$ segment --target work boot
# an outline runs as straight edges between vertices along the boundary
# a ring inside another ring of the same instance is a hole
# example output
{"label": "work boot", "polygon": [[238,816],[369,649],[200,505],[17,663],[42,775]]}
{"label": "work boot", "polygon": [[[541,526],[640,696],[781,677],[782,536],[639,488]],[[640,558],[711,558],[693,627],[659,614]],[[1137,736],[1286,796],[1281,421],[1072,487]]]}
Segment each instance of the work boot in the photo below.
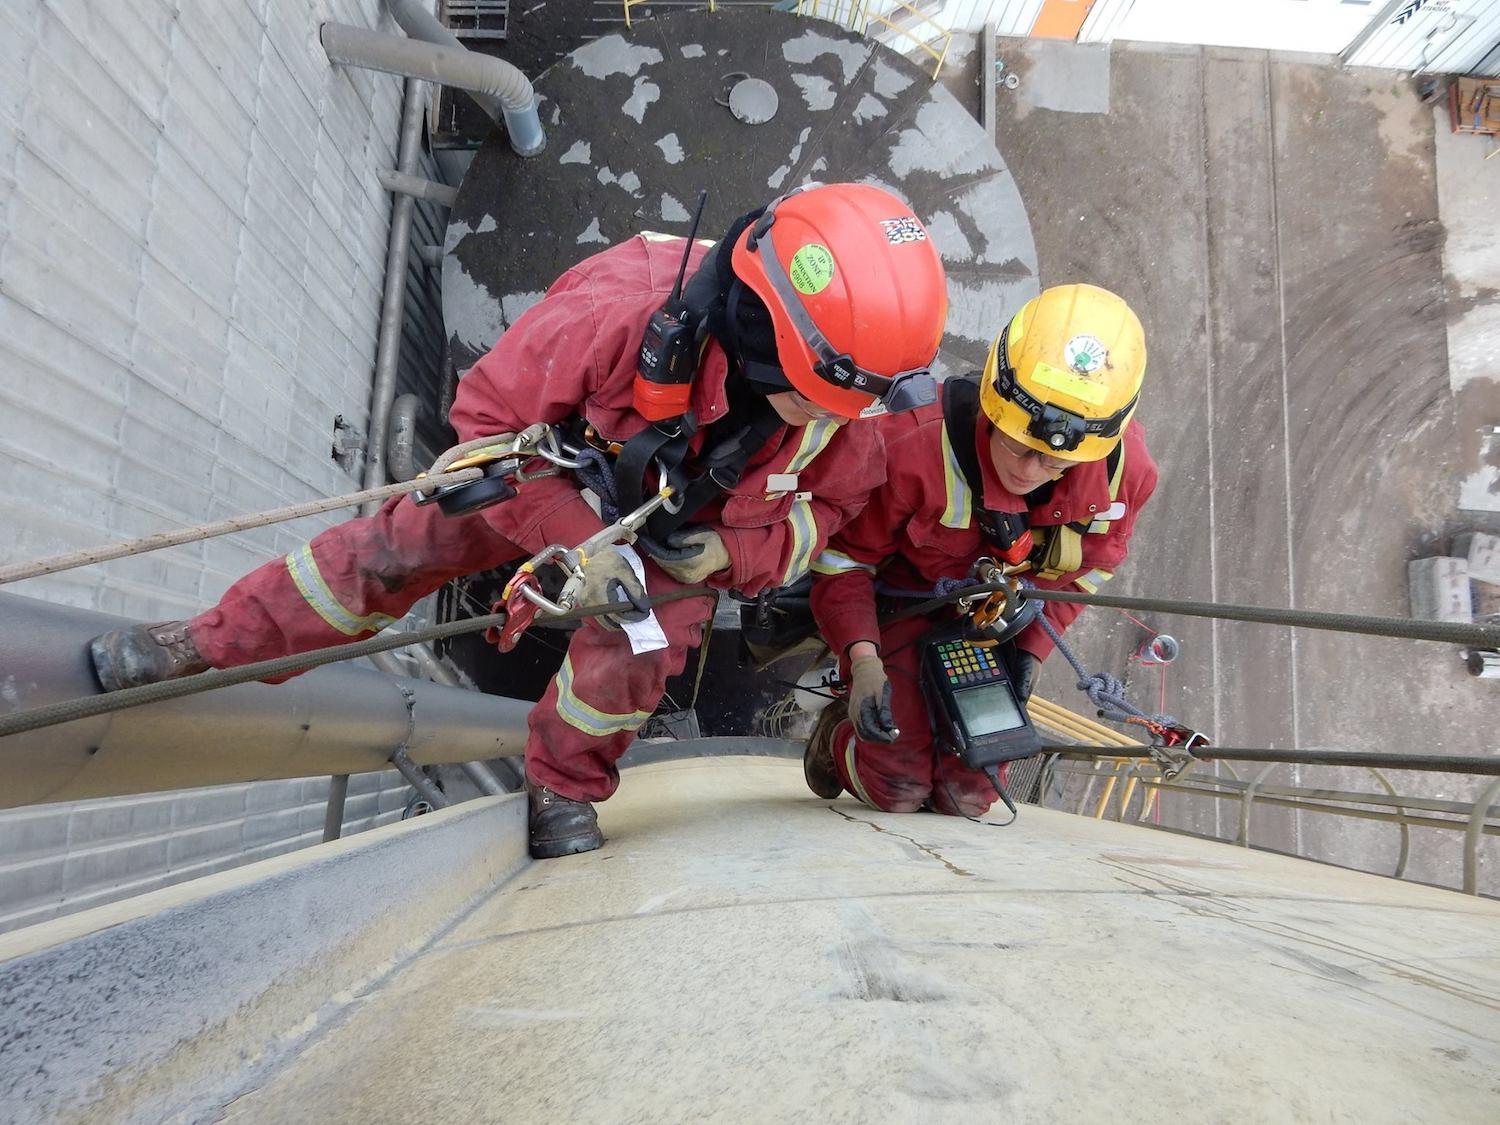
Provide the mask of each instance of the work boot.
{"label": "work boot", "polygon": [[567,798],[544,786],[533,783],[528,778],[530,855],[536,859],[552,858],[594,850],[602,846],[606,839],[598,827],[596,811],[591,803]]}
{"label": "work boot", "polygon": [[847,704],[842,700],[834,700],[825,706],[819,716],[804,753],[804,776],[811,791],[820,798],[832,800],[845,791],[834,762],[833,739],[835,727],[847,717]]}
{"label": "work boot", "polygon": [[104,691],[109,692],[182,677],[206,671],[211,667],[198,651],[184,620],[147,625],[137,625],[109,631],[90,641],[89,652],[97,679]]}

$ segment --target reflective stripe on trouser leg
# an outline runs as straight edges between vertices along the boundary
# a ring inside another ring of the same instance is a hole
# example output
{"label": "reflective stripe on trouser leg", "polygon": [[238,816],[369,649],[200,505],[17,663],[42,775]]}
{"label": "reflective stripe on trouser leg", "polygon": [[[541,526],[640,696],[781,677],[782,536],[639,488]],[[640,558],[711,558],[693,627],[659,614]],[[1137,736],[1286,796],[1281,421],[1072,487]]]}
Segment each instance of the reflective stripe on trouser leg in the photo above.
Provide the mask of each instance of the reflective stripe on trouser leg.
{"label": "reflective stripe on trouser leg", "polygon": [[[633,655],[626,634],[587,623],[572,634],[564,664],[528,717],[530,732],[526,746],[527,778],[574,800],[599,801],[612,795],[620,778],[615,763],[630,745],[641,722],[651,715],[661,698],[668,677],[682,672],[689,649],[697,644],[713,603],[701,597],[661,604],[654,611],[668,641],[667,649]],[[653,595],[680,587],[654,565],[647,562],[647,588]]]}
{"label": "reflective stripe on trouser leg", "polygon": [[304,545],[286,556],[284,562],[289,575],[308,606],[332,627],[346,636],[355,637],[368,632],[378,632],[397,619],[384,613],[357,614],[343,605],[334,594],[320,572],[309,543]]}
{"label": "reflective stripe on trouser leg", "polygon": [[559,718],[586,734],[601,738],[628,731],[633,733],[653,712],[639,709],[621,714],[610,713],[596,708],[579,698],[573,688],[575,677],[570,655],[566,655],[555,680],[557,692],[556,707]]}
{"label": "reflective stripe on trouser leg", "polygon": [[881,808],[872,799],[859,777],[857,763],[856,738],[850,723],[846,734],[842,740],[842,749],[839,753],[842,759],[841,773],[848,789],[863,803],[873,808]]}
{"label": "reflective stripe on trouser leg", "polygon": [[226,668],[353,640],[403,616],[416,601],[454,577],[490,569],[523,555],[521,550],[487,524],[484,512],[460,517],[445,517],[436,506],[416,506],[406,497],[389,501],[375,514],[346,521],[324,531],[286,558],[270,561],[235,582],[214,607],[193,618],[188,625],[201,654],[216,668]]}

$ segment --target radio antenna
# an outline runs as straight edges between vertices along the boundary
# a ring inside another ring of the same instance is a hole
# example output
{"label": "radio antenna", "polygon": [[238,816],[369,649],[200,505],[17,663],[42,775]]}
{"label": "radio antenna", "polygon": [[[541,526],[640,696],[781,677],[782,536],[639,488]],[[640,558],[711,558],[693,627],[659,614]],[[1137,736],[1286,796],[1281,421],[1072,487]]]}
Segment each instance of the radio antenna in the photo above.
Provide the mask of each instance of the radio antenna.
{"label": "radio antenna", "polygon": [[679,267],[679,271],[673,288],[670,295],[670,300],[675,304],[680,302],[687,268],[691,251],[694,244],[708,196],[707,190],[700,190],[692,225]]}

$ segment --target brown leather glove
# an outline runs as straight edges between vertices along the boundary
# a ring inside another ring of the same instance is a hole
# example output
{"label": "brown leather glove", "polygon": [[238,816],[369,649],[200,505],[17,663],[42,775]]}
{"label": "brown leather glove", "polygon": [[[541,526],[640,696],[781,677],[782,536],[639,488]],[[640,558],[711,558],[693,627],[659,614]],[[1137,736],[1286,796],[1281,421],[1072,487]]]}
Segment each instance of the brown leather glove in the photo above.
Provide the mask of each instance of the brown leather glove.
{"label": "brown leather glove", "polygon": [[899,733],[895,724],[891,706],[892,688],[879,655],[862,655],[851,662],[851,686],[848,699],[848,710],[858,737],[864,741],[893,742]]}

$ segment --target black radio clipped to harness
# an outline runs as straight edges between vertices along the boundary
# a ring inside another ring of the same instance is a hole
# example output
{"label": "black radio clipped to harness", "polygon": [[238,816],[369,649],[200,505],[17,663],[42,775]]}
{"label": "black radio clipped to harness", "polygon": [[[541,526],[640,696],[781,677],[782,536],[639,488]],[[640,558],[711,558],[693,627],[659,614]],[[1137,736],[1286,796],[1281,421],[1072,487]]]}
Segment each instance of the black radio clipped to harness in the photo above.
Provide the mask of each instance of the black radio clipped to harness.
{"label": "black radio clipped to harness", "polygon": [[674,286],[665,305],[652,313],[645,328],[638,360],[638,376],[633,387],[633,405],[637,413],[652,423],[687,414],[691,406],[692,384],[698,368],[702,326],[682,297],[686,270],[708,194],[702,191]]}
{"label": "black radio clipped to harness", "polygon": [[1016,809],[1000,782],[998,767],[1003,763],[1036,755],[1043,744],[1031,723],[1024,704],[1014,686],[1000,645],[977,645],[963,638],[960,628],[935,632],[928,638],[923,652],[921,681],[938,740],[946,744],[968,767],[984,771],[1011,812]]}

